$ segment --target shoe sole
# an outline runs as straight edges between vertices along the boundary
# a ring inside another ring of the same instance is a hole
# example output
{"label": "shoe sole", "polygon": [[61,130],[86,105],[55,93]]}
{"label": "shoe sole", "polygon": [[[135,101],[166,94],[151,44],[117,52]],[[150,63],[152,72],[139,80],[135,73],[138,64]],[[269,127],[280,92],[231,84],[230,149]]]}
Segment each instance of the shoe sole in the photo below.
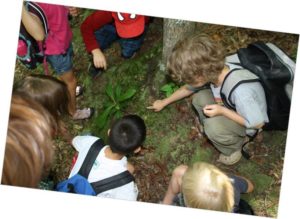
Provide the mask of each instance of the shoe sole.
{"label": "shoe sole", "polygon": [[225,165],[229,165],[227,166],[233,165],[239,162],[242,157],[242,153],[240,153],[239,157],[237,158],[239,159],[237,159],[232,162],[223,161],[219,159],[216,161]]}

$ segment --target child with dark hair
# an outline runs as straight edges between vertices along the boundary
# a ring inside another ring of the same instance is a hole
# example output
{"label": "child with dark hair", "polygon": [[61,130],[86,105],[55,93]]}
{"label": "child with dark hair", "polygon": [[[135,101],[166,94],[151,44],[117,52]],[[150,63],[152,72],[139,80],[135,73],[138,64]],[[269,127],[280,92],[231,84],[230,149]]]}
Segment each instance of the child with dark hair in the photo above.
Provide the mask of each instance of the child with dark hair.
{"label": "child with dark hair", "polygon": [[[242,155],[241,151],[244,144],[248,142],[249,137],[252,138],[269,120],[267,113],[267,107],[265,93],[261,84],[253,73],[245,69],[236,68],[236,66],[225,62],[225,53],[223,48],[218,44],[205,35],[194,35],[178,41],[174,47],[168,60],[167,67],[171,77],[176,81],[186,83],[169,97],[161,100],[157,100],[147,109],[152,109],[157,112],[161,110],[168,105],[174,102],[194,94],[193,99],[193,104],[199,116],[200,121],[204,128],[204,132],[213,145],[221,152],[217,161],[227,165],[232,165],[236,163],[241,159]],[[225,89],[229,78],[238,81],[240,76],[247,77],[251,83],[243,83],[236,87],[228,96],[224,95],[223,88]],[[223,104],[223,98],[225,98],[235,106],[235,110]]]}
{"label": "child with dark hair", "polygon": [[56,131],[56,124],[54,118],[38,103],[33,100],[17,94],[13,94],[11,104],[8,126],[4,159],[2,177],[1,183],[8,185],[27,187],[37,188],[42,178],[47,175],[54,156],[54,148],[52,142],[53,133]]}
{"label": "child with dark hair", "polygon": [[[100,152],[96,159],[88,177],[90,183],[111,177],[127,170],[132,174],[134,171],[134,166],[127,161],[126,155],[139,152],[146,136],[146,127],[143,119],[136,115],[127,115],[116,121],[108,132],[108,137],[109,145],[106,145]],[[90,148],[95,141],[99,139],[98,137],[90,136],[76,136],[72,142],[73,145],[78,152],[78,156],[74,166],[70,174],[69,178],[78,173],[79,170]],[[120,187],[103,192],[96,196],[119,199],[137,201],[138,190],[134,181]]]}

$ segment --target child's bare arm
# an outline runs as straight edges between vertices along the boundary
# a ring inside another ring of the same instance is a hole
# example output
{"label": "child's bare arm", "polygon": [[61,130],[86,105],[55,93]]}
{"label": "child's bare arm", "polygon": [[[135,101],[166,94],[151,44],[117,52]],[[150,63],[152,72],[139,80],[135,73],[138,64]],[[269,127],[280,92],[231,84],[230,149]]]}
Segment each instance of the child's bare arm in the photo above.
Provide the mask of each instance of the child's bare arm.
{"label": "child's bare arm", "polygon": [[188,167],[189,166],[183,165],[179,165],[181,166],[176,167],[173,172],[172,175],[168,188],[168,189],[162,202],[162,204],[164,204],[171,205],[176,195],[181,192],[182,178]]}
{"label": "child's bare arm", "polygon": [[151,105],[153,106],[148,106],[147,109],[151,109],[157,112],[161,111],[163,108],[172,103],[189,96],[194,93],[194,92],[188,89],[186,85],[185,85],[181,87],[176,91],[169,97],[161,100],[157,100]]}
{"label": "child's bare arm", "polygon": [[127,170],[132,174],[133,174],[135,169],[133,165],[132,164],[128,162],[127,165]]}
{"label": "child's bare arm", "polygon": [[23,5],[22,12],[22,18],[21,16],[22,22],[27,31],[34,39],[38,41],[42,41],[45,37],[43,26],[39,18],[36,16],[27,11]]}

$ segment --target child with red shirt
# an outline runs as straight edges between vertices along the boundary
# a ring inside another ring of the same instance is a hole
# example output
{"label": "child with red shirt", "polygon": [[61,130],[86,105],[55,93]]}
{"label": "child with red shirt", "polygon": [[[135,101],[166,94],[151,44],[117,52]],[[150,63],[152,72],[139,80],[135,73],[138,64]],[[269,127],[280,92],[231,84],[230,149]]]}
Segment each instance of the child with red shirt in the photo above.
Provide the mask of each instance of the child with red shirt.
{"label": "child with red shirt", "polygon": [[145,37],[146,27],[149,22],[149,17],[143,16],[142,15],[114,12],[97,10],[93,13],[87,17],[81,26],[81,31],[86,48],[88,52],[92,54],[93,62],[90,69],[90,73],[94,76],[100,75],[98,74],[107,69],[107,61],[103,51],[109,47],[113,42],[118,40],[121,46],[121,53],[122,57],[127,58],[131,58],[141,46]]}

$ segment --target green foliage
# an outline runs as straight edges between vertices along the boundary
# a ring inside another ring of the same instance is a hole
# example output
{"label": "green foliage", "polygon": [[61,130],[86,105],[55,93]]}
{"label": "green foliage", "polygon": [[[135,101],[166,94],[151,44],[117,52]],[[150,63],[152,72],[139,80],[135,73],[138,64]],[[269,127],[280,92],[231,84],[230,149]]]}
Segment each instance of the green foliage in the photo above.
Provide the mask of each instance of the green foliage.
{"label": "green foliage", "polygon": [[293,49],[291,53],[291,57],[294,62],[296,62],[297,58],[297,52],[298,48],[296,47],[294,48]]}
{"label": "green foliage", "polygon": [[267,175],[261,173],[255,174],[253,174],[254,172],[252,174],[252,181],[255,186],[255,191],[253,191],[257,194],[262,194],[262,193],[267,191],[271,186],[274,181],[273,178]]}
{"label": "green foliage", "polygon": [[164,85],[160,88],[160,91],[164,92],[165,96],[168,97],[172,95],[178,88],[179,90],[179,86],[177,85],[172,82],[168,83]]}
{"label": "green foliage", "polygon": [[81,13],[82,19],[83,20],[85,20],[90,14],[94,12],[94,10],[92,9],[82,9],[82,15]]}
{"label": "green foliage", "polygon": [[110,82],[105,88],[105,92],[108,98],[108,100],[105,105],[106,105],[106,107],[104,111],[96,118],[96,124],[99,129],[103,129],[107,123],[110,118],[115,118],[117,119],[123,116],[123,110],[124,109],[128,100],[132,98],[135,94],[136,90],[132,88],[130,88],[126,91],[122,91],[120,85],[116,85],[114,88]]}
{"label": "green foliage", "polygon": [[208,148],[204,148],[200,146],[199,148],[198,146],[194,153],[192,157],[189,162],[191,164],[198,162],[211,162],[212,157],[213,153],[212,149]]}

